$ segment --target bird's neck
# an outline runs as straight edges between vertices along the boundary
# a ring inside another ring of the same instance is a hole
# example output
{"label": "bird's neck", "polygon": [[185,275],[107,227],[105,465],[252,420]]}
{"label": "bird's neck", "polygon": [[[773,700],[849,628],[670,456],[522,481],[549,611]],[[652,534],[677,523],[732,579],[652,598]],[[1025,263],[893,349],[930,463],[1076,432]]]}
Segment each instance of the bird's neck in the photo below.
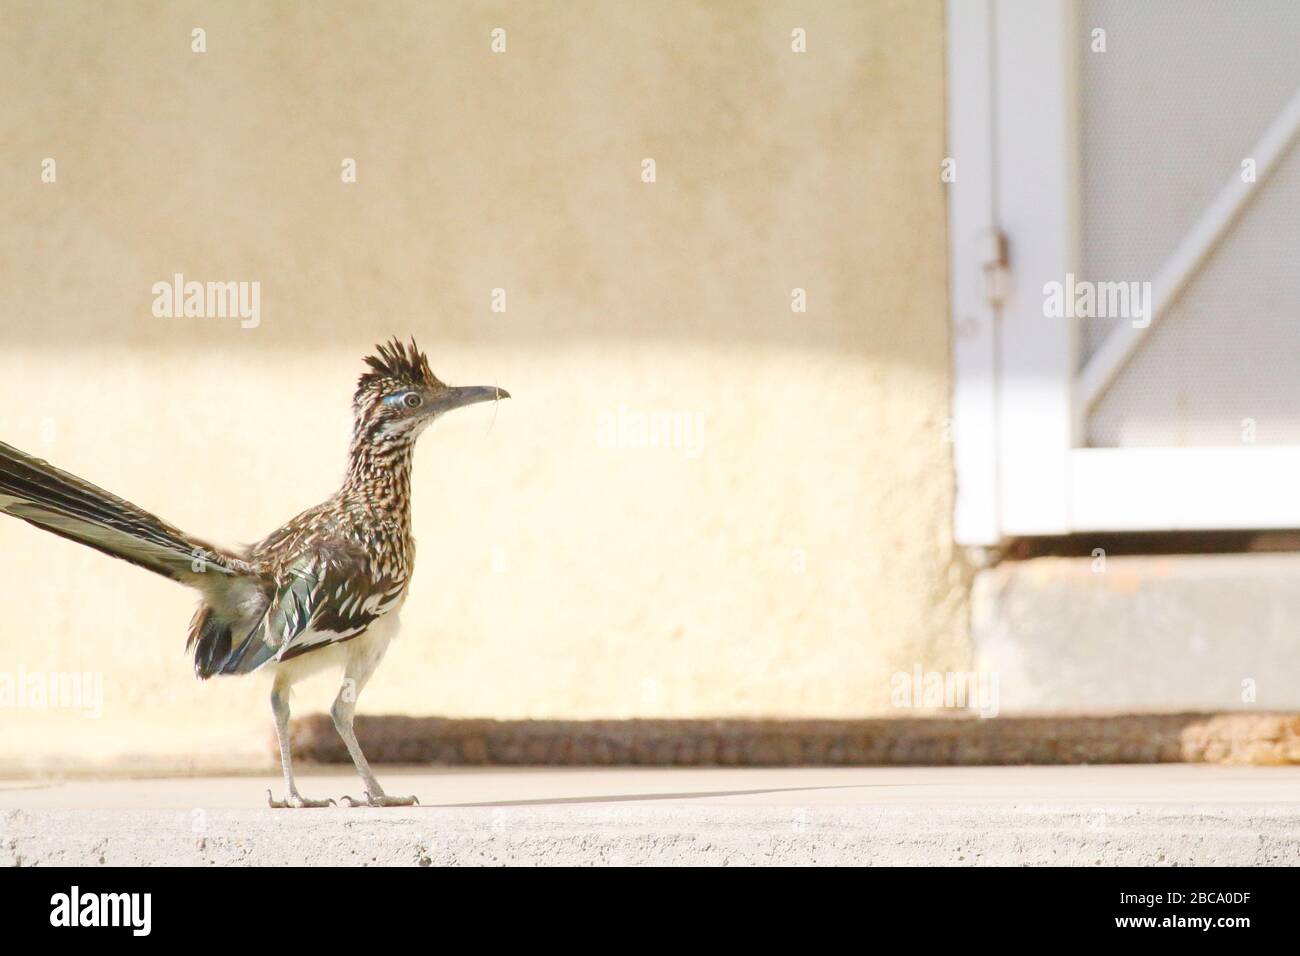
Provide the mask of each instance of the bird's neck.
{"label": "bird's neck", "polygon": [[379,512],[388,517],[409,522],[411,498],[411,479],[413,442],[403,436],[376,441],[365,438],[354,438],[350,448],[348,470],[339,494],[339,498],[352,505]]}

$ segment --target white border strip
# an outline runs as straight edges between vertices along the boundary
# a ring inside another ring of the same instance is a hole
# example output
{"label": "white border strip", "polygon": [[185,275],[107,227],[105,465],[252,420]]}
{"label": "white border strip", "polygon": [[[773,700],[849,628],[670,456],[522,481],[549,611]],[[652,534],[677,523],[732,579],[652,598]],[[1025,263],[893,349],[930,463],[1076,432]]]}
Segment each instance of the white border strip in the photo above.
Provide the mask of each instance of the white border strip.
{"label": "white border strip", "polygon": [[1076,531],[1124,531],[1300,528],[1300,448],[1283,446],[1195,448],[1106,448],[1077,450],[1071,455],[1073,524]]}
{"label": "white border strip", "polygon": [[956,181],[949,185],[949,268],[953,378],[951,434],[956,488],[954,511],[954,538],[959,544],[973,546],[994,545],[1000,538],[998,515],[996,334],[997,318],[985,295],[983,268],[995,222],[993,182],[993,135],[991,58],[992,0],[947,0],[947,39],[948,153],[956,163]]}

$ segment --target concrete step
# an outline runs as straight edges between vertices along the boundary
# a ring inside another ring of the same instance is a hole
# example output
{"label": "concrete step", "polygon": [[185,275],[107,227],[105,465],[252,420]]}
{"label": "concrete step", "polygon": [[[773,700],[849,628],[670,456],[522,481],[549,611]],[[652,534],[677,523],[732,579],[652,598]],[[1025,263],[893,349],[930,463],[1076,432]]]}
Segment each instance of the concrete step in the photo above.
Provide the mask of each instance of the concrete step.
{"label": "concrete step", "polygon": [[1272,711],[1300,709],[1300,554],[1233,554],[1139,557],[1045,558],[1006,562],[977,574],[972,594],[972,631],[978,673],[995,675],[1000,714],[1034,714],[1179,711]]}

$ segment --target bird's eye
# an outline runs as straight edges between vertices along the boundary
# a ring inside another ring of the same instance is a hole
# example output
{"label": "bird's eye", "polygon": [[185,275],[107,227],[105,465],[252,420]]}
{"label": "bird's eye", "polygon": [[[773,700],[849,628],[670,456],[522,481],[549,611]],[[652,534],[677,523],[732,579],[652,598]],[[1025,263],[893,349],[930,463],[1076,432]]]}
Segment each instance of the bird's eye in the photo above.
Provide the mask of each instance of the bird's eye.
{"label": "bird's eye", "polygon": [[416,393],[407,393],[404,398],[403,401],[406,407],[411,408],[418,408],[423,402],[422,396]]}

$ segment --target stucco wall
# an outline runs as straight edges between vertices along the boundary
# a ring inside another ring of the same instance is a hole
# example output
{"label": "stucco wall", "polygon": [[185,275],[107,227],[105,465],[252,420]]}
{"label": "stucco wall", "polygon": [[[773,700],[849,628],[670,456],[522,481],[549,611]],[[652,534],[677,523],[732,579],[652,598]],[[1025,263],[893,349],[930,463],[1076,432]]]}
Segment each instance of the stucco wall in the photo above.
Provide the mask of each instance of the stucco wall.
{"label": "stucco wall", "polygon": [[[349,397],[365,351],[388,333],[415,334],[446,381],[504,385],[515,400],[450,416],[423,437],[416,458],[417,571],[401,638],[360,702],[360,711],[507,717],[846,716],[889,713],[889,676],[898,669],[966,667],[965,579],[950,540],[952,477],[944,429],[949,393],[944,257],[942,12],[939,2],[425,4],[251,3],[3,3],[0,63],[0,437],[218,541],[251,541],[330,492],[342,473]],[[98,719],[29,707],[1,711],[0,762],[134,755],[205,758],[265,753],[270,726],[263,678],[196,683],[181,648],[194,596],[166,581],[7,519],[0,520],[0,671],[102,673],[104,713]],[[188,279],[261,282],[260,326],[242,330],[234,319],[155,318],[151,285],[178,272]],[[689,414],[702,440],[682,448],[613,448],[602,426],[622,411]],[[326,706],[334,683],[320,678],[298,692],[298,712]],[[191,52],[191,28],[205,28],[207,53]],[[506,53],[491,52],[490,30],[506,28]],[[807,53],[791,52],[793,28],[807,30]],[[357,160],[357,183],[342,183],[343,158]],[[807,313],[791,311],[793,288],[806,289]],[[41,182],[44,158],[56,160],[57,182]],[[506,289],[506,312],[492,312],[492,289]],[[656,182],[642,182],[642,159],[656,160]]]}

